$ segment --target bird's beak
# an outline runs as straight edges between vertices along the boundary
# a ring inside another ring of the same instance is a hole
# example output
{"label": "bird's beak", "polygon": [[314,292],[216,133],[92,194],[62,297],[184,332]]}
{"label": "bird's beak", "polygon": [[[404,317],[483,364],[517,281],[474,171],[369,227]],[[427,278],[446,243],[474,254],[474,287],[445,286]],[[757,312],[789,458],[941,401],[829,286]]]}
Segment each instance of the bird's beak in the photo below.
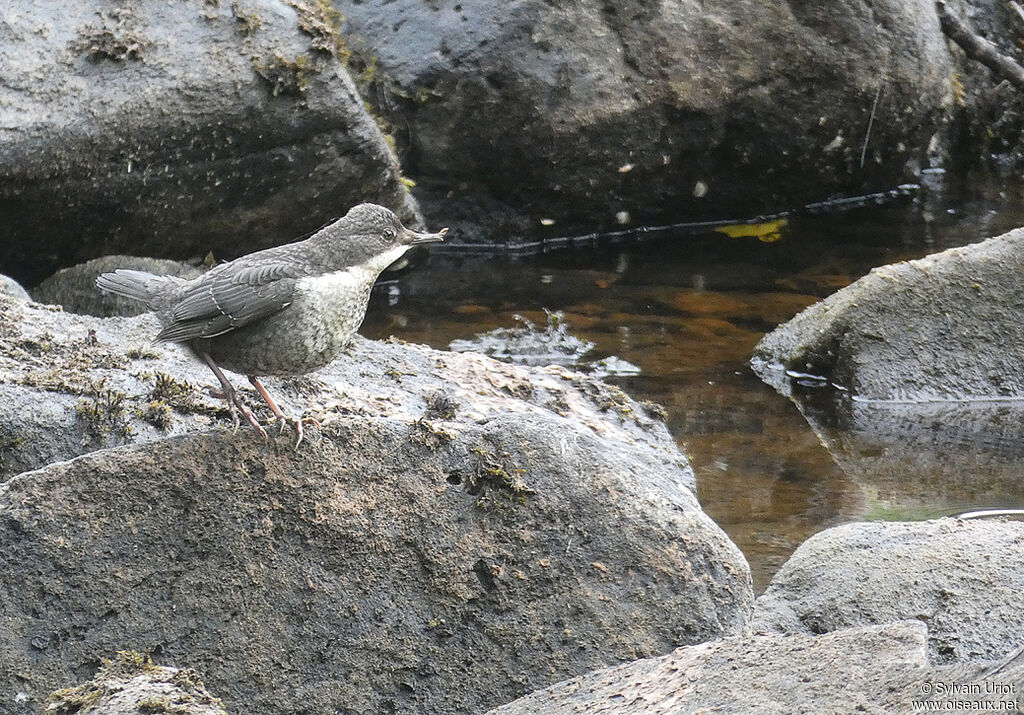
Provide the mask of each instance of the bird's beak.
{"label": "bird's beak", "polygon": [[408,245],[418,245],[438,242],[442,242],[448,232],[448,228],[444,228],[436,233],[420,233],[412,231],[408,231],[408,234],[411,238]]}

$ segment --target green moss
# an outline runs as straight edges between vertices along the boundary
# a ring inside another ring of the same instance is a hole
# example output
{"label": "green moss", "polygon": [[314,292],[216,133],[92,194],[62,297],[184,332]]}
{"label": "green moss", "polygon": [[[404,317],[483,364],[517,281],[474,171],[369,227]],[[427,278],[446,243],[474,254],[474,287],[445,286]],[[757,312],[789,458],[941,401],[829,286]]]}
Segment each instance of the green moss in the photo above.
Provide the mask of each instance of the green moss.
{"label": "green moss", "polygon": [[481,446],[477,446],[470,450],[477,458],[477,463],[473,472],[466,481],[466,492],[478,496],[476,506],[486,509],[497,510],[525,503],[528,496],[535,493],[525,482],[526,470],[519,465],[506,453],[499,448],[498,453]]}
{"label": "green moss", "polygon": [[458,438],[458,434],[440,427],[422,418],[413,423],[414,430],[411,439],[416,442],[425,446],[433,452],[443,444],[449,443],[454,441]]}
{"label": "green moss", "polygon": [[[152,671],[156,668],[149,655],[135,651],[119,651],[114,659],[106,660],[94,680],[79,686],[59,690],[52,693],[47,697],[45,712],[60,715],[73,715],[97,704],[100,699],[110,693],[105,681],[111,678],[133,677],[138,674]],[[168,709],[163,712],[173,712]]]}
{"label": "green moss", "polygon": [[53,692],[47,697],[45,712],[57,715],[72,715],[88,708],[97,703],[106,692],[102,687],[90,683],[72,688],[67,688]]}
{"label": "green moss", "polygon": [[664,422],[669,418],[666,410],[662,405],[651,401],[644,400],[639,403],[649,417]]}
{"label": "green moss", "polygon": [[155,350],[150,346],[137,346],[128,349],[125,354],[129,359],[158,359],[162,357],[161,353]]}
{"label": "green moss", "polygon": [[231,7],[232,13],[239,24],[239,30],[242,35],[251,35],[262,27],[263,22],[260,16],[254,13],[245,13],[237,0],[233,0]]}
{"label": "green moss", "polygon": [[154,385],[150,393],[150,400],[164,402],[176,407],[187,408],[193,407],[195,403],[195,387],[185,381],[180,381],[163,372],[157,372],[153,374]]}
{"label": "green moss", "polygon": [[378,69],[378,59],[375,55],[371,55],[365,66],[358,76],[358,81],[366,85],[372,84],[375,81]]}
{"label": "green moss", "polygon": [[76,407],[76,415],[85,428],[87,435],[101,444],[106,444],[112,434],[125,438],[133,434],[133,430],[127,420],[126,397],[124,393],[99,386],[94,389],[92,394],[80,399]]}
{"label": "green moss", "polygon": [[419,86],[413,96],[414,101],[419,104],[425,104],[437,95],[434,91],[424,86]]}
{"label": "green moss", "polygon": [[252,58],[252,65],[258,75],[268,82],[271,86],[272,96],[284,95],[295,96],[301,95],[308,87],[313,77],[319,73],[320,69],[308,55],[298,55],[290,60],[276,52],[270,60],[265,61],[257,57]]}
{"label": "green moss", "polygon": [[296,11],[299,29],[311,38],[311,49],[331,55],[343,64],[347,64],[351,55],[341,32],[345,17],[331,5],[330,0],[286,0],[287,4]]}
{"label": "green moss", "polygon": [[0,424],[0,472],[6,471],[7,461],[7,455],[23,445],[25,440],[22,437],[15,434],[5,427]]}
{"label": "green moss", "polygon": [[159,400],[152,400],[147,406],[136,413],[139,418],[165,431],[169,429],[173,423],[173,411],[166,403]]}

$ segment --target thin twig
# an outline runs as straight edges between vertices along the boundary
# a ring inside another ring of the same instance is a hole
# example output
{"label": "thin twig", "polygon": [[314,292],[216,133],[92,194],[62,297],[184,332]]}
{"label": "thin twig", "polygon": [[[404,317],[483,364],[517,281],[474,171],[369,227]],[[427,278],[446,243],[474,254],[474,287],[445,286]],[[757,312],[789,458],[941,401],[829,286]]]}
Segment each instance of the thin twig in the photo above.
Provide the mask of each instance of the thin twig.
{"label": "thin twig", "polygon": [[984,65],[1019,89],[1024,91],[1024,68],[1013,59],[1000,53],[997,47],[987,40],[971,32],[963,22],[953,16],[948,10],[944,0],[936,0],[936,7],[943,32],[964,50],[968,57]]}
{"label": "thin twig", "polygon": [[878,103],[883,87],[883,83],[880,83],[876,91],[870,114],[864,141],[860,158],[860,168],[864,167],[867,149],[873,123]]}

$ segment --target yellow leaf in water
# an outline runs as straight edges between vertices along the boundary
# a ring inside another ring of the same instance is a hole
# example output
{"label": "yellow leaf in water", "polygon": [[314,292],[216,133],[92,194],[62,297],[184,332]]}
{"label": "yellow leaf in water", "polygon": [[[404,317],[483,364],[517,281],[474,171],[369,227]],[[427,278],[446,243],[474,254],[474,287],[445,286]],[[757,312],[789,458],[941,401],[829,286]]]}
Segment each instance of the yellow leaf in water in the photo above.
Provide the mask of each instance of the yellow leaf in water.
{"label": "yellow leaf in water", "polygon": [[781,239],[781,229],[788,225],[788,219],[779,219],[774,221],[761,223],[737,224],[715,227],[715,231],[734,238],[754,237],[763,242],[773,242]]}

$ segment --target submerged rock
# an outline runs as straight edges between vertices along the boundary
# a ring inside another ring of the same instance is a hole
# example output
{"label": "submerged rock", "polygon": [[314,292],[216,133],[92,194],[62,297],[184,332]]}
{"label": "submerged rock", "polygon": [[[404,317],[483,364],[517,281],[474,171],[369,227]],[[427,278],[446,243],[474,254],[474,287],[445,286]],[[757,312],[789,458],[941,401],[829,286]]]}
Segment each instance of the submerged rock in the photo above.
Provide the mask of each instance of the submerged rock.
{"label": "submerged rock", "polygon": [[1018,284],[1024,261],[1024,228],[979,243],[934,254],[921,259],[884,266],[807,309],[763,338],[755,349],[754,368],[769,382],[788,392],[787,372],[812,374],[843,387],[850,396],[860,399],[916,402],[1024,397],[1024,300]]}
{"label": "submerged rock", "polygon": [[214,253],[227,258],[291,239],[315,229],[363,200],[391,206],[407,220],[416,218],[416,210],[401,180],[396,158],[338,59],[342,53],[337,14],[317,0],[250,0],[174,3],[146,0],[124,4],[43,1],[26,4],[0,16],[0,225],[4,226],[0,265],[17,268],[19,279],[34,283],[60,266],[115,251],[178,258]]}
{"label": "submerged rock", "polygon": [[[0,692],[23,692],[32,707],[53,690],[83,680],[89,664],[127,647],[199,672],[232,712],[478,712],[575,674],[742,630],[748,622],[752,593],[748,566],[738,550],[698,506],[688,465],[661,423],[616,389],[558,367],[529,369],[397,342],[356,341],[349,354],[309,378],[267,382],[293,412],[308,408],[322,419],[298,451],[263,443],[247,429],[233,435],[210,424],[228,424],[219,405],[195,386],[213,380],[175,346],[130,349],[156,332],[153,317],[96,319],[0,300],[0,376],[6,481],[0,492]],[[33,463],[43,468],[10,477]]]}
{"label": "submerged rock", "polygon": [[908,523],[859,523],[836,527],[817,534],[798,548],[756,603],[755,627],[787,633],[820,634],[857,626],[917,619],[928,625],[928,651],[933,662],[990,661],[1012,654],[1020,646],[1024,623],[1024,522],[983,521],[940,520]]}

